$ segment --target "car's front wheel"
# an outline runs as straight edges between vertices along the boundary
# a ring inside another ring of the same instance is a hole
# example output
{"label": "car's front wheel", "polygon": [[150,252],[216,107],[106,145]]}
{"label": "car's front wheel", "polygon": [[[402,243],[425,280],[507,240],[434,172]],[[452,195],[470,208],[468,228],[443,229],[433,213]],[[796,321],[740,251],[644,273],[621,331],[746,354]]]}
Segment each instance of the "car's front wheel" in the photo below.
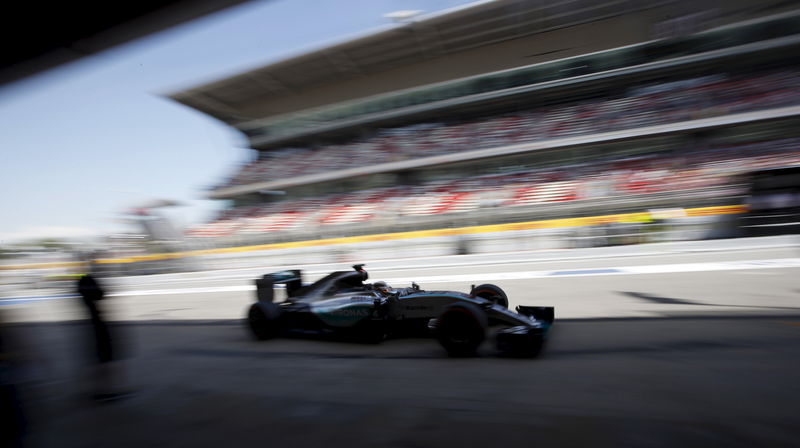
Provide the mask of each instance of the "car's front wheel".
{"label": "car's front wheel", "polygon": [[461,357],[474,356],[478,348],[485,339],[488,322],[485,312],[472,304],[464,303],[450,306],[444,310],[437,320],[436,325],[436,338],[451,357]]}
{"label": "car's front wheel", "polygon": [[491,284],[483,284],[474,288],[471,293],[474,297],[480,297],[489,300],[495,304],[507,309],[509,305],[508,299],[506,293],[498,286]]}

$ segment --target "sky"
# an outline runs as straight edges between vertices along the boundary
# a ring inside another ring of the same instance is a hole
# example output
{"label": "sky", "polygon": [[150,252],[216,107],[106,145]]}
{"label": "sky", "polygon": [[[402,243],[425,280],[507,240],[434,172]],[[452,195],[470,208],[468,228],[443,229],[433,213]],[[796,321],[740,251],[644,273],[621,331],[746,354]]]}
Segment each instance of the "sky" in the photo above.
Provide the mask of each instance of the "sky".
{"label": "sky", "polygon": [[124,210],[149,200],[170,199],[183,204],[165,211],[179,228],[209,220],[225,203],[204,199],[205,187],[220,182],[251,157],[244,135],[212,118],[166,98],[166,94],[250,69],[391,24],[384,14],[401,10],[421,10],[427,13],[467,4],[472,0],[271,0],[250,2],[134,41],[104,52],[0,88],[0,189],[5,193],[0,196],[0,245],[47,237],[89,240],[105,234],[136,231],[133,225],[120,219]]}

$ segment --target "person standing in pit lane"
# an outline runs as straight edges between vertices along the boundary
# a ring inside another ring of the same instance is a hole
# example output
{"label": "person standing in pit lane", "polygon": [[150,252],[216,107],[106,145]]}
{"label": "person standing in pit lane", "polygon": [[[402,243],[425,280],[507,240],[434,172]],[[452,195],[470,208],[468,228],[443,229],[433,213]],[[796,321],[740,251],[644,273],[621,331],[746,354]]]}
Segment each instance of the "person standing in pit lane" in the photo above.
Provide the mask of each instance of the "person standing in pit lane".
{"label": "person standing in pit lane", "polygon": [[80,277],[77,283],[77,289],[84,307],[88,314],[89,323],[91,327],[90,344],[93,348],[91,357],[94,361],[90,367],[91,371],[91,377],[90,394],[93,399],[100,401],[112,401],[127,397],[131,394],[120,389],[119,385],[122,381],[123,373],[119,364],[121,352],[119,341],[115,339],[108,323],[104,318],[101,302],[106,298],[106,292],[100,280],[100,274],[93,257],[89,262],[90,272]]}

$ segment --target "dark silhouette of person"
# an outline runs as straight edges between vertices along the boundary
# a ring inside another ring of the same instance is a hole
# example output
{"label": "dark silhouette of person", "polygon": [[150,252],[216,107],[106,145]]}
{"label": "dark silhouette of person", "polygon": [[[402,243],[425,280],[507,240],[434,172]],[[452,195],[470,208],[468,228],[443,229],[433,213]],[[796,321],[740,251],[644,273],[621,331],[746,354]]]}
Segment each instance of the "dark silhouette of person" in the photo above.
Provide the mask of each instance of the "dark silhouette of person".
{"label": "dark silhouette of person", "polygon": [[94,368],[94,375],[91,394],[92,398],[99,401],[113,401],[130,396],[132,393],[116,389],[123,373],[115,361],[119,361],[120,357],[119,344],[114,342],[109,325],[104,319],[100,303],[105,297],[105,291],[97,275],[89,273],[80,277],[77,284],[77,290],[81,297],[82,302],[88,312],[92,338],[93,354],[96,361]]}
{"label": "dark silhouette of person", "polygon": [[5,326],[0,315],[0,429],[0,447],[22,447],[27,430],[27,423],[26,414],[23,409],[23,405],[17,385],[17,370],[16,365],[18,358],[17,348],[12,340],[11,333]]}
{"label": "dark silhouette of person", "polygon": [[98,302],[104,298],[104,291],[97,279],[91,274],[86,274],[78,279],[78,292],[81,296],[83,303],[88,311],[94,337],[95,349],[96,358],[99,363],[106,363],[114,360],[114,356],[110,332],[107,324],[103,319],[101,311]]}

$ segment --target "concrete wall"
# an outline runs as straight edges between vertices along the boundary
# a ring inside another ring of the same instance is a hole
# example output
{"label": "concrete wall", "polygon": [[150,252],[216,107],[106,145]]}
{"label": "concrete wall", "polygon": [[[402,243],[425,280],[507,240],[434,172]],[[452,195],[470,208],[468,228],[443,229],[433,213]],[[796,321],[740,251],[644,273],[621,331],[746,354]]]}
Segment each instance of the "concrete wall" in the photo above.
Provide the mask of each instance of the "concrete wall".
{"label": "concrete wall", "polygon": [[[328,263],[351,263],[390,259],[465,254],[485,254],[489,256],[505,252],[567,249],[696,240],[720,236],[732,236],[719,233],[731,218],[724,216],[706,216],[700,217],[675,218],[652,224],[629,224],[598,227],[576,227],[512,231],[357,243],[208,255],[180,261],[174,266],[174,270],[199,269],[241,268],[274,265],[284,265]],[[150,265],[126,266],[130,274],[139,269],[148,269],[166,264],[160,262]]]}

